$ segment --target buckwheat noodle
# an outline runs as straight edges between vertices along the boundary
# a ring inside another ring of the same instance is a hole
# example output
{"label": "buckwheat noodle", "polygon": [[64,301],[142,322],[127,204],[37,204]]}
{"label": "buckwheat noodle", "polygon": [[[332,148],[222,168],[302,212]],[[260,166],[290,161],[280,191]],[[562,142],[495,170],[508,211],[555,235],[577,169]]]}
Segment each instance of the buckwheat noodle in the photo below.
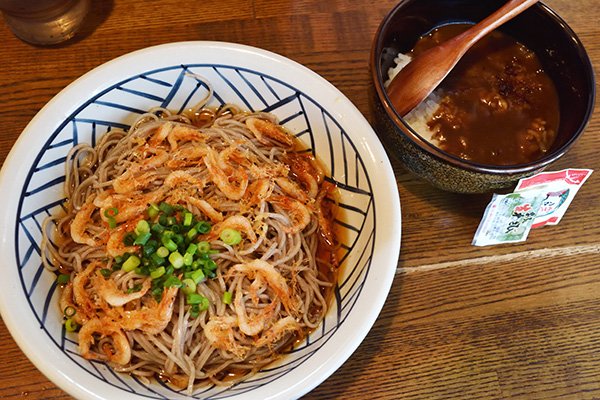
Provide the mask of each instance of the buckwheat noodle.
{"label": "buckwheat noodle", "polygon": [[[230,104],[216,110],[203,107],[210,95],[194,109],[180,115],[156,108],[143,115],[128,130],[110,129],[95,145],[77,144],[68,154],[66,164],[64,213],[47,218],[43,226],[42,258],[45,267],[61,277],[60,309],[65,315],[65,328],[77,334],[82,357],[105,361],[117,371],[131,373],[146,383],[157,378],[190,392],[205,384],[229,385],[251,375],[276,358],[320,323],[326,312],[330,289],[337,277],[336,241],[332,226],[336,203],[336,187],[325,179],[319,164],[278,122],[275,116],[264,112],[244,112]],[[162,260],[167,272],[157,278],[161,267],[143,255],[144,245],[131,243],[132,235],[145,234],[140,221],[174,230],[157,222],[157,205],[169,207],[161,221],[165,222],[170,211],[170,223],[191,230],[184,220],[185,214],[192,214],[194,224],[210,228],[187,242],[211,244],[201,260],[214,269],[205,269],[206,276],[192,276],[193,286],[185,288],[198,265],[170,263],[171,254],[186,252],[181,246]],[[230,243],[222,237],[225,231],[241,235],[239,243]],[[142,262],[133,268],[125,266],[132,253]]]}

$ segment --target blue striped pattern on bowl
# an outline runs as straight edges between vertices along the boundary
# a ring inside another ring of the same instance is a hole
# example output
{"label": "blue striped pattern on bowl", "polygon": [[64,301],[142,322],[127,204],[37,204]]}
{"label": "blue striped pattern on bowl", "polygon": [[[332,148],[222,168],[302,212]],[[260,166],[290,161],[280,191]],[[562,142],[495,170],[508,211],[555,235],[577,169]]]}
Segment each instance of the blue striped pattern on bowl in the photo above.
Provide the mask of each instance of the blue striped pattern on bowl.
{"label": "blue striped pattern on bowl", "polygon": [[44,270],[40,260],[41,224],[46,216],[60,212],[63,199],[64,165],[67,152],[76,144],[84,142],[94,144],[102,134],[115,127],[126,128],[142,113],[152,107],[161,106],[178,112],[194,104],[208,91],[193,75],[199,75],[209,80],[216,90],[210,105],[215,106],[227,102],[252,110],[271,111],[318,156],[329,172],[328,177],[340,187],[343,211],[336,222],[346,228],[347,234],[343,236],[344,268],[336,288],[330,311],[320,327],[286,355],[254,376],[230,388],[208,386],[195,391],[193,398],[224,399],[250,393],[257,388],[266,385],[300,366],[333,337],[355,305],[369,273],[375,238],[375,208],[370,180],[364,163],[354,144],[334,116],[299,89],[274,78],[249,69],[225,65],[191,64],[172,66],[144,72],[121,81],[92,96],[62,122],[49,138],[30,169],[20,195],[15,242],[21,284],[29,305],[44,332],[68,359],[104,383],[147,399],[170,399],[187,398],[184,394],[159,381],[149,386],[128,375],[115,373],[103,363],[85,360],[78,355],[76,335],[64,332],[58,307],[58,293],[53,274]]}

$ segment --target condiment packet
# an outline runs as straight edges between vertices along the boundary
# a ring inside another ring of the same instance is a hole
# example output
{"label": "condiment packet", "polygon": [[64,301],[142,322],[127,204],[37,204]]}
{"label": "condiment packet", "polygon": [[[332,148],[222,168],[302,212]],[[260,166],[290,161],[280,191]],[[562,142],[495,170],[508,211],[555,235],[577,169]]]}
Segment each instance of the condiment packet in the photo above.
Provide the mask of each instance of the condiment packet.
{"label": "condiment packet", "polygon": [[487,207],[479,226],[475,234],[472,244],[476,246],[484,246],[503,243],[509,243],[525,241],[538,212],[540,206],[544,197],[542,194],[535,191],[531,192],[526,191],[521,193],[513,193],[505,195],[494,194],[492,200]]}
{"label": "condiment packet", "polygon": [[576,193],[593,171],[589,169],[567,169],[556,172],[546,172],[538,174],[528,178],[521,179],[515,189],[515,193],[535,192],[543,195],[543,199],[532,226],[533,229],[547,225],[557,225],[567,210]]}

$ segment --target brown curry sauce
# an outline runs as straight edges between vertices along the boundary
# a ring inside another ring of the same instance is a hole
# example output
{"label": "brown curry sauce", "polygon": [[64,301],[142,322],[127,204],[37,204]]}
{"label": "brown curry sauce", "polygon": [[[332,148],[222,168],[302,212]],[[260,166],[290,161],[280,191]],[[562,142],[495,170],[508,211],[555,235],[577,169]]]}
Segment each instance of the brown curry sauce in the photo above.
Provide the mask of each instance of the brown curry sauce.
{"label": "brown curry sauce", "polygon": [[[494,31],[482,39],[470,49],[437,89],[440,95],[440,106],[428,122],[429,128],[434,132],[433,138],[442,150],[468,160],[483,164],[500,165],[510,165],[530,162],[541,158],[550,148],[555,138],[559,123],[559,101],[554,83],[544,71],[538,58],[533,52],[509,36],[498,31]],[[471,26],[467,24],[451,24],[439,27],[419,40],[410,54],[414,56],[463,32]]]}

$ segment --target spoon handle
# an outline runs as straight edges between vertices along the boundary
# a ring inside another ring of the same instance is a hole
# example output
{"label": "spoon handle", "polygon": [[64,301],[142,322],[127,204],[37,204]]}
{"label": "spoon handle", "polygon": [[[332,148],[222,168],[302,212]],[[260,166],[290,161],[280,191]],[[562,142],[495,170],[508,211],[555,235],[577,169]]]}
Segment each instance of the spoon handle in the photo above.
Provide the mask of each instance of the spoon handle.
{"label": "spoon handle", "polygon": [[509,0],[500,8],[462,34],[455,37],[456,41],[464,41],[465,48],[465,52],[471,45],[490,32],[516,16],[527,9],[540,0]]}

